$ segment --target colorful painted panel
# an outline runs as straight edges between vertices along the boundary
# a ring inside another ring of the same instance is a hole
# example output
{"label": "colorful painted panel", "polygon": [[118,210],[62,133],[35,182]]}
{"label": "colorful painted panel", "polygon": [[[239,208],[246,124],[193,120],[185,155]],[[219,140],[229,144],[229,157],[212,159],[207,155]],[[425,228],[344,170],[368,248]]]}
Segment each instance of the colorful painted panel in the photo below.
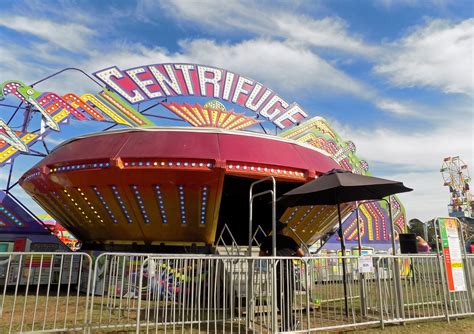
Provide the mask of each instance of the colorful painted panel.
{"label": "colorful painted panel", "polygon": [[[26,113],[30,112],[28,108],[33,107],[41,113],[47,126],[39,132],[26,132],[13,131],[4,121],[0,121],[0,167],[14,160],[14,158],[23,152],[29,152],[31,146],[46,136],[52,131],[60,131],[61,127],[67,124],[71,116],[80,121],[93,120],[103,122],[112,122],[129,126],[150,126],[155,124],[142,115],[115,93],[107,89],[95,95],[87,94],[80,97],[73,94],[67,94],[61,97],[56,94],[48,92],[42,93],[19,81],[4,82],[0,87],[0,97],[13,94],[27,105]],[[28,128],[28,124],[24,124],[24,128]],[[24,118],[29,119],[29,115]]]}
{"label": "colorful painted panel", "polygon": [[260,122],[255,119],[244,115],[236,113],[232,110],[228,111],[224,109],[218,109],[211,106],[203,107],[198,104],[191,105],[186,103],[180,104],[174,102],[172,103],[163,103],[163,105],[178,116],[184,119],[191,125],[197,127],[212,127],[236,130],[244,129]]}
{"label": "colorful painted panel", "polygon": [[[359,174],[370,175],[368,165],[366,161],[360,159],[356,154],[356,148],[353,142],[349,141],[344,141],[326,121],[318,116],[280,134],[281,137],[292,139],[309,144],[329,153],[342,169],[348,170]],[[384,202],[376,202],[361,205],[359,211],[359,217],[361,224],[361,232],[362,244],[366,246],[373,246],[379,249],[387,249],[391,247],[390,234],[391,229],[388,211],[388,205]],[[344,236],[347,248],[358,245],[356,212],[345,211],[346,215],[350,213],[343,223]],[[392,196],[390,200],[392,207],[392,213],[396,231],[401,232],[405,231],[405,213],[400,201],[396,196]],[[340,249],[340,240],[337,234],[333,234],[326,244],[328,249]],[[317,231],[328,231],[322,227]]]}

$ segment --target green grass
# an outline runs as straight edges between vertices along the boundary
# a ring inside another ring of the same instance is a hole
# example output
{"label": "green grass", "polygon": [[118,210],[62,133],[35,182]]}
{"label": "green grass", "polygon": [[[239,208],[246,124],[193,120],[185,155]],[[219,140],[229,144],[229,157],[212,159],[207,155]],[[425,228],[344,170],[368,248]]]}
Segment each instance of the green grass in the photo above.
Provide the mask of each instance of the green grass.
{"label": "green grass", "polygon": [[404,325],[386,325],[384,331],[380,328],[369,328],[365,329],[359,328],[356,330],[351,330],[341,331],[341,333],[356,333],[360,332],[367,333],[385,333],[383,334],[419,333],[474,333],[474,316],[473,316],[457,320],[452,318],[449,323],[444,319],[420,322],[411,322]]}
{"label": "green grass", "polygon": [[[0,317],[0,333],[8,332],[13,309],[13,319],[12,330],[31,330],[34,318],[35,330],[41,329],[44,322],[46,330],[52,328],[57,316],[55,328],[71,328],[82,324],[91,302],[81,293],[71,289],[69,300],[62,289],[58,296],[56,288],[50,291],[50,296],[46,298],[44,289],[40,289],[37,301],[34,295],[36,290],[30,289],[26,304],[23,289],[18,290],[18,296],[13,307],[13,290],[9,289],[3,297],[0,293],[0,303],[3,302],[4,309]],[[353,322],[377,321],[379,317],[378,309],[380,300],[375,281],[367,279],[366,302],[368,309],[367,317],[362,317],[359,295],[359,282],[353,281],[348,284],[348,289],[354,297],[348,300],[350,310],[354,310],[355,318],[344,316],[343,286],[340,281],[325,283],[313,284],[310,299],[310,328],[342,325]],[[407,317],[443,315],[442,302],[442,296],[437,293],[441,290],[440,283],[427,278],[424,280],[419,279],[415,281],[403,279],[402,284],[405,288],[404,301],[415,305],[405,307],[405,313]],[[137,315],[136,307],[137,299],[133,298],[120,300],[116,298],[109,299],[114,303],[109,305],[107,296],[95,296],[94,301],[94,311],[91,319],[92,324],[113,325],[131,325],[123,328],[124,332],[134,325]],[[450,325],[445,320],[410,322],[405,325],[386,325],[385,331],[375,327],[369,328],[359,327],[355,330],[340,330],[331,332],[356,332],[411,333],[419,331],[437,333],[474,333],[474,317],[457,320],[452,320]],[[297,316],[302,322],[306,321],[306,285],[304,281],[297,284],[299,293],[295,294],[294,304]],[[382,298],[386,303],[393,301],[391,280],[382,281]],[[264,332],[269,329],[264,326],[264,317],[268,318],[268,310],[257,316],[256,323],[263,325],[258,330]],[[156,303],[151,301],[150,310],[160,309],[161,315],[164,308],[162,302]],[[390,304],[384,314],[385,320],[393,314],[393,305]],[[259,300],[258,306],[269,306],[264,300]],[[190,325],[183,325],[184,333],[191,329]],[[242,320],[233,324],[238,327],[246,323]],[[149,304],[145,300],[142,305],[142,309]],[[172,332],[173,327],[168,325],[168,332]],[[145,319],[144,310],[140,318]],[[181,326],[177,325],[177,331],[181,331]],[[225,329],[231,328],[228,322]]]}

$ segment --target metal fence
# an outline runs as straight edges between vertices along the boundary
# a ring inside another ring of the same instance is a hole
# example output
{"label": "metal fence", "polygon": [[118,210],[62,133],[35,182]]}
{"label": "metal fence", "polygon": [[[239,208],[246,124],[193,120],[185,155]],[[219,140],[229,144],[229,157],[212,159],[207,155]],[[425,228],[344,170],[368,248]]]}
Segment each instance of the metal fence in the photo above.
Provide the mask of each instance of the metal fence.
{"label": "metal fence", "polygon": [[0,301],[0,332],[20,332],[82,330],[88,322],[87,318],[90,293],[90,280],[83,275],[90,277],[91,259],[89,255],[84,253],[0,253],[0,288],[2,292],[2,297]]}
{"label": "metal fence", "polygon": [[[306,332],[372,325],[383,326],[388,323],[441,318],[450,318],[474,314],[472,289],[474,265],[474,256],[465,256],[466,291],[448,292],[442,256],[428,255],[373,256],[369,257],[341,256],[286,258],[230,256],[194,256],[104,253],[94,259],[84,253],[1,253],[0,258],[0,287],[2,294],[0,309],[0,332],[58,331],[110,332],[194,332],[245,333]],[[346,279],[341,275],[346,265]]]}

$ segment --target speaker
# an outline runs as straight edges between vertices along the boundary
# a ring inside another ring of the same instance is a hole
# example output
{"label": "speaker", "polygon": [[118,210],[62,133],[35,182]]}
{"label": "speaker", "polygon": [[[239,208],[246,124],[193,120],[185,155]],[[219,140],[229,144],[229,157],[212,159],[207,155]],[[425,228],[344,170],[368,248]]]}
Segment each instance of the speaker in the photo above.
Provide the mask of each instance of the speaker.
{"label": "speaker", "polygon": [[404,234],[399,234],[399,238],[400,248],[402,254],[413,254],[418,253],[417,248],[416,234],[412,233],[408,233]]}

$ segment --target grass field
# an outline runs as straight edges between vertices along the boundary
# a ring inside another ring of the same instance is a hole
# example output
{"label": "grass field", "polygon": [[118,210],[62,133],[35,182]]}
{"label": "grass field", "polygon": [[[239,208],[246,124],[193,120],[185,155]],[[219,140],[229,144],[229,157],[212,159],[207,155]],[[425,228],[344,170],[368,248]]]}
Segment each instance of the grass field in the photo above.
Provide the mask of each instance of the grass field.
{"label": "grass field", "polygon": [[[47,301],[43,295],[37,299],[29,298],[26,309],[24,311],[25,300],[24,296],[19,296],[15,302],[16,306],[11,329],[15,331],[26,331],[56,328],[68,328],[81,327],[81,323],[87,310],[85,297],[69,298],[61,296],[50,296]],[[387,324],[384,331],[380,328],[360,327],[356,329],[330,331],[334,333],[412,333],[416,332],[425,333],[474,333],[474,316],[457,320],[453,319],[450,323],[443,319],[420,322],[408,322],[404,325]],[[134,332],[134,324],[137,313],[133,311],[136,300],[127,300],[132,303],[130,310],[126,307],[120,312],[116,307],[110,308],[110,301],[101,301],[102,297],[96,297],[94,301],[95,306],[92,323],[107,327],[108,326],[123,325],[120,331],[121,333]],[[340,315],[325,309],[322,304],[321,307],[312,311],[312,326],[316,327],[334,325],[340,325]],[[11,295],[6,295],[3,301],[3,313],[0,317],[0,334],[9,332],[13,299]],[[166,332],[177,331],[205,333],[207,325],[203,322],[200,327],[186,325],[182,328],[180,324],[166,326]],[[227,332],[231,325],[235,331],[245,332],[245,321],[237,321],[232,325],[228,324],[224,330],[219,323],[216,328],[211,324],[210,330],[217,328],[219,332]],[[264,324],[262,313],[255,320],[263,325],[257,332],[267,332],[268,328]],[[103,327],[99,332],[116,332],[112,329],[108,331]],[[150,331],[155,332],[152,316]],[[158,334],[164,332],[162,325],[157,330]],[[142,320],[146,314],[142,312]]]}
{"label": "grass field", "polygon": [[357,333],[361,332],[366,333],[384,333],[388,334],[409,333],[455,333],[474,333],[474,316],[456,320],[451,320],[449,324],[446,320],[418,322],[412,322],[405,325],[387,325],[384,330],[377,328],[370,328],[364,329],[360,328],[356,330],[348,330],[340,332],[342,333]]}

